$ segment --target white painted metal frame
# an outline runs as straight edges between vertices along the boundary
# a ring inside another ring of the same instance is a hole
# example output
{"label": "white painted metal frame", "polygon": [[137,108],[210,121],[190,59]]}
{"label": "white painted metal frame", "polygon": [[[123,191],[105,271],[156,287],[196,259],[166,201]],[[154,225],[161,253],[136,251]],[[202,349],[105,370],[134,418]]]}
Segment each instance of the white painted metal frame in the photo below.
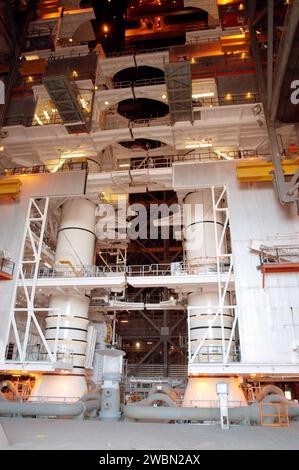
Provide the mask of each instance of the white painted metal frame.
{"label": "white painted metal frame", "polygon": [[[188,354],[189,364],[193,364],[200,361],[196,360],[218,317],[220,316],[221,322],[222,356],[222,364],[228,363],[229,358],[232,353],[231,349],[236,329],[238,317],[236,305],[224,305],[226,295],[228,292],[228,286],[234,281],[233,270],[233,262],[232,253],[228,253],[226,241],[226,231],[228,226],[229,218],[227,203],[226,186],[220,187],[211,186],[214,229],[216,244],[216,253],[217,279],[219,303],[213,307],[209,306],[209,308],[216,309],[216,313],[212,322],[209,326],[204,336],[197,347],[194,353],[191,352],[190,312],[193,310],[206,310],[206,306],[188,306],[188,314],[187,318],[189,339],[188,344]],[[224,333],[224,311],[228,309],[234,311],[234,319],[230,336],[227,347]],[[219,225],[217,224],[219,213],[222,213],[223,227],[219,235]],[[226,259],[229,264],[225,272],[225,279],[221,267]],[[226,206],[223,206],[222,201],[226,200]]]}
{"label": "white painted metal frame", "polygon": [[[37,332],[46,351],[48,361],[53,363],[59,360],[57,356],[58,350],[60,311],[58,311],[58,326],[56,333],[53,352],[47,341],[40,325],[36,314],[43,312],[57,311],[57,309],[35,307],[35,296],[37,285],[40,262],[43,245],[43,241],[47,218],[49,203],[49,197],[41,198],[30,198],[22,244],[22,248],[21,259],[17,271],[17,276],[11,308],[11,312],[5,350],[9,341],[10,333],[13,332],[16,343],[19,360],[17,362],[29,364],[31,361],[27,359],[29,351],[29,339],[32,326],[35,326]],[[16,316],[23,313],[26,317],[25,322],[25,331],[19,328]],[[26,307],[20,308],[16,307],[17,295],[21,292],[26,302]],[[30,285],[25,281],[26,266],[32,266],[32,276]],[[25,245],[30,246],[32,253],[32,258],[28,259],[25,254]],[[34,224],[39,224],[39,231],[34,231]]]}

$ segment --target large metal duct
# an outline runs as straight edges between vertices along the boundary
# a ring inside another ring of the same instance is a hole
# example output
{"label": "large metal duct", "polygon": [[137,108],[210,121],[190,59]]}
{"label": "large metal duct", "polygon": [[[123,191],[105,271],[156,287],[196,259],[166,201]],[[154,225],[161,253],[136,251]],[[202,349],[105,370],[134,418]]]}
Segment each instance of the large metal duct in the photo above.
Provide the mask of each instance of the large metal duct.
{"label": "large metal duct", "polygon": [[69,402],[61,403],[47,403],[39,402],[37,403],[31,402],[1,401],[0,404],[0,415],[11,415],[34,416],[46,416],[82,418],[83,419],[84,415],[89,413],[96,412],[100,407],[100,393],[90,393],[82,396],[80,399],[73,403]]}

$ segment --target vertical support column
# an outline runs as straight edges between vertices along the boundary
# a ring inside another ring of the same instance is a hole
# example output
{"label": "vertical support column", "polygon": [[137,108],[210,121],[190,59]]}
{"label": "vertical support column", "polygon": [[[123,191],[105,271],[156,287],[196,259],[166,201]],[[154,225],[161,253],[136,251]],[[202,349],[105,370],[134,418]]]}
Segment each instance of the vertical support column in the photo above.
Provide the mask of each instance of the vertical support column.
{"label": "vertical support column", "polygon": [[228,405],[228,390],[229,384],[227,383],[223,382],[221,383],[217,383],[216,388],[219,399],[220,410],[221,426],[222,429],[229,429]]}
{"label": "vertical support column", "polygon": [[274,11],[274,5],[273,0],[267,0],[268,7],[267,18],[267,37],[268,41],[267,54],[267,110],[269,113],[272,99],[273,83],[273,37],[274,31],[273,27]]}

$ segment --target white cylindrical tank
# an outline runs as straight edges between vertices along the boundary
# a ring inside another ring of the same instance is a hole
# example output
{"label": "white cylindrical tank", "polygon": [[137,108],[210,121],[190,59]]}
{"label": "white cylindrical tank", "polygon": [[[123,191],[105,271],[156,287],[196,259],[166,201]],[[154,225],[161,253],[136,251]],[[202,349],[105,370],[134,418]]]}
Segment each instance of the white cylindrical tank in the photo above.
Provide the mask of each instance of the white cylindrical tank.
{"label": "white cylindrical tank", "polygon": [[[46,325],[45,336],[52,352],[57,344],[57,362],[72,363],[73,368],[60,374],[42,375],[37,381],[32,391],[31,398],[38,397],[51,397],[56,400],[68,398],[76,399],[84,394],[87,390],[84,365],[85,361],[85,352],[87,344],[87,338],[89,298],[83,295],[75,294],[53,295],[50,300],[49,308],[57,310],[51,310],[45,321]],[[62,216],[58,233],[57,246],[55,258],[56,262],[56,270],[66,266],[74,272],[83,267],[93,264],[95,240],[95,205],[86,199],[72,199],[65,202],[62,207]]]}
{"label": "white cylindrical tank", "polygon": [[[184,245],[188,270],[192,273],[208,273],[217,271],[217,249],[223,232],[223,223],[222,212],[213,210],[212,190],[207,188],[199,191],[187,194],[184,199]],[[220,305],[218,282],[208,288],[191,292],[188,296],[189,316],[189,347],[192,354],[194,354],[207,333],[207,336],[194,362],[215,363],[223,361],[223,339],[224,337],[225,351],[228,346],[234,320],[233,313],[227,308],[222,309],[222,320],[220,314],[215,320],[215,316]],[[227,382],[229,386],[229,406],[234,406],[231,401],[238,402],[245,400],[237,378],[189,377],[184,399],[183,406],[218,406],[217,382]],[[218,255],[225,254],[226,244],[222,243],[219,248]],[[230,304],[229,295],[225,295],[224,306]],[[235,339],[233,338],[231,345],[231,351],[235,349]],[[228,357],[228,361],[235,360],[232,354]]]}
{"label": "white cylindrical tank", "polygon": [[[218,242],[220,239],[223,228],[222,213],[217,211],[214,217],[212,194],[210,189],[203,189],[203,190],[187,194],[184,199],[183,213],[184,233],[184,245],[187,264],[191,267],[206,268],[206,264],[216,268],[216,250],[215,227],[214,219],[216,215],[216,226]],[[224,245],[221,250],[224,251]]]}
{"label": "white cylindrical tank", "polygon": [[81,373],[84,369],[85,352],[86,346],[87,331],[89,320],[88,321],[89,298],[82,296],[52,296],[50,302],[49,307],[55,309],[59,309],[60,313],[60,319],[57,313],[51,313],[47,316],[46,321],[45,336],[52,350],[54,350],[57,335],[58,342],[57,346],[58,354],[58,359],[69,355],[73,363],[73,369]]}
{"label": "white cylindrical tank", "polygon": [[83,265],[85,267],[93,264],[94,256],[95,234],[95,205],[86,199],[72,199],[65,202],[62,207],[62,211],[61,222],[59,227],[56,251],[55,256],[55,266],[56,270],[63,268],[68,268],[75,271],[80,271]]}
{"label": "white cylindrical tank", "polygon": [[[206,339],[204,341],[196,360],[200,362],[222,362],[222,330],[224,334],[225,344],[225,350],[227,349],[232,330],[233,322],[233,313],[228,309],[223,310],[222,321],[220,313],[215,321],[214,321],[219,301],[218,291],[204,291],[200,293],[196,292],[188,295],[188,307],[200,307],[198,308],[191,308],[189,312],[190,324],[190,336],[189,338],[191,351],[193,355],[208,331]],[[235,339],[233,339],[231,345],[231,350],[235,350]],[[224,305],[229,305],[229,299],[226,295]],[[232,354],[228,359],[229,361],[233,360]]]}

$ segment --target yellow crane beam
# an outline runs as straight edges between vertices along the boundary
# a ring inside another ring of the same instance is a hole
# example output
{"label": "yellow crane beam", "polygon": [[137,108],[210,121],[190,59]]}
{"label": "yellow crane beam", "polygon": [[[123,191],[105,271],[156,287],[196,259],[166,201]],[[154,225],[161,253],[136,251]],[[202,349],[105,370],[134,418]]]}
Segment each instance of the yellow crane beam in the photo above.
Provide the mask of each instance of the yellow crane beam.
{"label": "yellow crane beam", "polygon": [[21,186],[22,184],[21,180],[17,179],[10,179],[4,178],[6,179],[0,179],[0,198],[3,198],[7,197],[16,198],[19,194],[21,190]]}
{"label": "yellow crane beam", "polygon": [[[240,182],[265,182],[272,181],[273,179],[274,166],[272,162],[268,161],[263,161],[256,159],[250,159],[238,161],[236,167],[237,177]],[[282,166],[285,176],[289,176],[294,175],[296,171],[299,167],[299,158],[293,160],[287,159],[282,161]]]}

